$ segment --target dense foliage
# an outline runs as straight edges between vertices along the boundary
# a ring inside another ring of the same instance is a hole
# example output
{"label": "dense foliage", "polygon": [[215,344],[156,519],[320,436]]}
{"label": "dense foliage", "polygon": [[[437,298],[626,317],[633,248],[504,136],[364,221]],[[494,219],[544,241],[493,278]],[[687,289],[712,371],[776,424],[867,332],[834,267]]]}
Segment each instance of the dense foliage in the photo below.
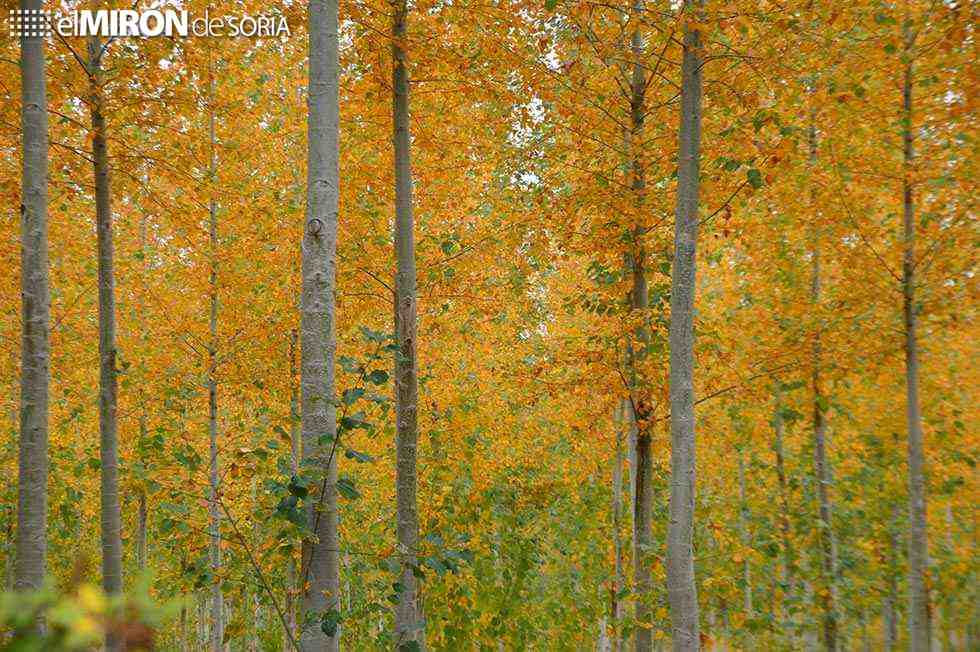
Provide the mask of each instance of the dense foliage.
{"label": "dense foliage", "polygon": [[[843,650],[907,646],[909,500],[903,211],[904,187],[914,191],[916,231],[912,245],[928,533],[928,607],[933,645],[962,651],[979,645],[976,542],[977,375],[975,6],[954,1],[783,3],[708,0],[694,12],[666,3],[515,0],[487,3],[417,0],[408,4],[406,47],[410,76],[418,310],[418,577],[427,646],[433,649],[580,650],[627,646],[640,628],[666,646],[672,634],[665,568],[670,468],[669,336],[683,33],[698,30],[703,43],[704,95],[694,359],[697,454],[694,553],[703,647],[763,650],[821,645],[830,608]],[[245,0],[210,11],[282,14],[292,33],[278,38],[122,38],[105,45],[100,79],[113,199],[123,597],[100,594],[99,292],[90,114],[94,101],[84,39],[48,37],[47,46],[51,356],[47,588],[29,598],[9,594],[1,606],[10,649],[87,649],[113,628],[132,633],[129,645],[171,650],[208,649],[213,587],[223,594],[223,639],[232,650],[292,649],[284,626],[339,632],[344,649],[391,649],[401,580],[396,528],[394,359],[400,354],[393,323],[395,201],[390,2],[359,0],[340,3],[340,140],[336,307],[336,391],[340,574],[339,609],[301,614],[301,541],[310,537],[309,507],[322,492],[322,477],[300,463],[300,260],[306,202],[308,40],[305,3]],[[13,589],[21,369],[21,119],[19,41],[5,34],[0,47],[0,365],[5,421],[0,449],[0,563]],[[636,431],[651,433],[652,545],[644,552],[654,589],[634,592],[633,495]],[[209,452],[209,379],[216,381],[218,455]],[[31,643],[31,616],[46,612],[51,640]],[[912,110],[903,110],[903,79],[911,63]],[[826,422],[825,454],[815,451],[815,420]],[[636,622],[633,599],[651,606],[649,622]],[[634,300],[636,269],[645,280],[643,308]],[[914,159],[903,158],[903,133],[914,134]],[[217,522],[221,564],[208,552]],[[833,565],[824,567],[824,545],[834,547]],[[640,70],[639,104],[630,79]]]}

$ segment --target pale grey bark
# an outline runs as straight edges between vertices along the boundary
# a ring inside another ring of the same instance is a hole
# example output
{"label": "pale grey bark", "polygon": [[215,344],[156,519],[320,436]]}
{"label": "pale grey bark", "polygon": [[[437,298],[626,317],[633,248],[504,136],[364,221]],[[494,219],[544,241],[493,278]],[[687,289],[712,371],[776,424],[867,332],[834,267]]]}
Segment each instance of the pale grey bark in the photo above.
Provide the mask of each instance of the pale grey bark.
{"label": "pale grey bark", "polygon": [[418,400],[417,347],[417,300],[411,155],[409,80],[405,49],[407,10],[407,0],[394,0],[393,5],[392,44],[393,70],[393,130],[396,216],[394,238],[397,264],[394,318],[397,350],[394,357],[394,372],[396,403],[396,462],[397,541],[401,563],[400,586],[395,622],[395,642],[398,647],[413,640],[425,649],[425,628],[418,584],[414,569],[417,565],[419,529],[417,501],[417,422]]}
{"label": "pale grey bark", "polygon": [[628,489],[630,503],[629,507],[631,534],[631,540],[635,542],[637,533],[635,518],[632,517],[636,512],[636,487],[635,480],[637,464],[637,444],[638,430],[636,421],[633,414],[631,401],[627,398],[623,404],[623,417],[627,425],[628,485]]}
{"label": "pale grey bark", "polygon": [[637,627],[634,634],[634,650],[647,652],[652,649],[652,602],[653,580],[650,559],[652,544],[652,452],[650,433],[640,426],[636,413],[631,407],[628,411],[631,427],[636,432],[636,467],[633,471],[634,507],[633,520],[634,524],[633,571],[635,617],[637,622],[646,624],[646,627]]}
{"label": "pale grey bark", "polygon": [[[808,621],[803,633],[803,639],[804,649],[808,652],[815,652],[819,646],[819,637],[816,629],[814,627],[819,623]],[[814,604],[814,592],[813,585],[809,582],[803,581],[803,591],[806,604]]]}
{"label": "pale grey bark", "polygon": [[[291,451],[291,468],[294,475],[298,473],[301,456],[301,441],[299,403],[299,389],[297,383],[297,359],[298,333],[294,328],[290,335],[289,349],[290,389],[290,429]],[[284,602],[287,620],[283,637],[283,650],[290,650],[293,646],[293,641],[298,640],[297,631],[297,612],[296,597],[299,591],[296,560],[291,556],[287,563],[287,583]]]}
{"label": "pale grey bark", "polygon": [[621,403],[614,410],[615,444],[612,477],[612,532],[614,559],[614,572],[612,585],[610,591],[610,616],[612,623],[612,634],[609,646],[613,652],[620,652],[622,644],[621,627],[623,612],[623,604],[619,595],[625,585],[624,556],[622,533],[623,507],[623,481],[624,443],[627,431],[625,405]]}
{"label": "pale grey bark", "polygon": [[[212,575],[210,615],[211,621],[209,645],[212,652],[221,652],[223,648],[225,615],[224,610],[224,599],[220,579],[222,564],[220,486],[217,379],[216,373],[218,350],[218,281],[217,258],[218,241],[217,202],[212,188],[209,203],[209,332],[207,381],[209,402],[209,444],[210,448],[209,467],[209,558]],[[209,97],[208,101],[209,121],[209,180],[213,187],[216,181],[217,163],[216,153],[215,81],[209,57]]]}
{"label": "pale grey bark", "polygon": [[782,411],[782,390],[777,386],[775,392],[773,424],[774,436],[773,447],[779,494],[779,528],[782,539],[783,555],[783,581],[786,586],[783,600],[784,618],[784,627],[787,639],[791,645],[795,642],[796,621],[786,603],[796,595],[795,556],[791,534],[789,492],[785,466],[785,457],[783,439],[785,426]]}
{"label": "pale grey bark", "polygon": [[897,531],[899,516],[899,512],[897,504],[893,512],[887,535],[887,558],[885,566],[885,580],[886,584],[882,610],[883,638],[885,652],[891,652],[896,649],[898,638],[898,588],[897,584],[898,564],[898,550]]}
{"label": "pale grey bark", "polygon": [[906,373],[906,407],[908,438],[909,531],[908,539],[909,579],[909,643],[911,652],[925,652],[930,649],[931,629],[927,574],[929,562],[926,501],[926,474],[924,452],[924,440],[919,395],[919,350],[917,336],[916,276],[915,243],[916,222],[912,179],[914,157],[912,121],[913,101],[913,37],[907,16],[903,26],[904,56],[902,127],[903,143],[903,275],[902,280]]}
{"label": "pale grey bark", "polygon": [[606,616],[602,616],[597,623],[597,630],[598,630],[595,648],[596,652],[612,652],[613,649],[612,642],[608,634],[608,625]]}
{"label": "pale grey bark", "polygon": [[[945,624],[943,650],[957,650],[961,648],[958,629],[960,625],[957,618],[958,614],[956,607],[947,603],[942,610],[942,618]],[[952,497],[949,497],[945,505],[945,542],[947,550],[954,551],[954,526],[955,520],[952,504]],[[932,628],[934,633],[938,630],[938,624],[933,624]],[[955,598],[952,594],[948,598]]]}
{"label": "pale grey bark", "polygon": [[205,594],[198,594],[197,599],[197,649],[207,649],[208,632],[207,607]]}
{"label": "pale grey bark", "polygon": [[[260,646],[260,634],[261,622],[260,599],[261,582],[257,579],[250,587],[251,617],[249,621],[249,627],[248,648],[249,652],[259,652]],[[257,484],[258,479],[254,474],[250,481],[250,494],[252,506],[252,512],[255,516],[260,513],[260,504],[258,500]],[[251,525],[251,545],[253,550],[258,550],[260,542],[260,522],[258,518],[253,517]],[[290,650],[292,646],[286,646],[284,650]]]}
{"label": "pale grey bark", "polygon": [[[145,213],[141,215],[139,234],[139,248],[142,259],[142,267],[141,271],[143,288],[136,300],[136,318],[138,323],[141,361],[139,366],[140,374],[138,381],[139,434],[140,442],[146,441],[147,435],[147,412],[145,387],[147,380],[146,375],[147,371],[143,360],[146,352],[145,348],[147,341],[145,308],[143,294],[147,285],[148,272],[147,221]],[[147,526],[148,522],[147,497],[145,487],[140,487],[138,497],[136,545],[137,568],[141,571],[145,570],[147,563]]]}
{"label": "pale grey bark", "polygon": [[[10,434],[12,438],[16,438],[19,431],[19,402],[20,380],[16,375],[11,377],[11,389],[9,416],[10,420]],[[3,590],[9,592],[14,591],[14,575],[15,554],[6,554],[4,561],[4,567]],[[8,551],[15,549],[16,537],[16,520],[8,519],[4,533],[5,537],[5,546]],[[19,351],[12,346],[9,350],[11,361],[11,369],[16,371]]]}
{"label": "pale grey bark", "polygon": [[[22,169],[21,230],[22,354],[21,370],[20,427],[18,467],[18,512],[15,559],[14,585],[17,592],[39,589],[45,578],[47,543],[48,413],[50,370],[49,333],[50,327],[50,295],[48,277],[48,217],[47,213],[48,121],[45,74],[44,38],[22,35],[20,39],[21,55],[22,141],[23,154]],[[39,11],[42,6],[41,0],[21,0],[21,10]]]}
{"label": "pale grey bark", "polygon": [[148,520],[147,499],[145,492],[141,490],[138,496],[136,546],[137,567],[139,571],[145,570],[147,563],[147,524]]}
{"label": "pale grey bark", "polygon": [[[93,36],[88,41],[89,106],[91,115],[92,147],[95,188],[98,270],[99,380],[99,414],[101,477],[100,512],[103,588],[108,595],[118,595],[122,589],[122,563],[121,518],[118,481],[119,469],[118,455],[116,337],[113,221],[103,93],[102,56],[104,51],[99,37]],[[105,647],[110,652],[122,649],[122,642],[111,627],[106,634]]]}
{"label": "pale grey bark", "polygon": [[866,608],[863,608],[861,612],[861,632],[862,648],[863,652],[872,652],[872,647],[870,635],[868,628],[868,617]]}
{"label": "pale grey bark", "polygon": [[336,249],[338,224],[339,176],[339,110],[338,9],[337,0],[311,0],[309,7],[308,171],[307,188],[307,208],[302,243],[301,336],[301,421],[303,460],[310,469],[318,468],[324,475],[322,494],[308,501],[306,516],[313,535],[303,543],[301,630],[300,646],[303,652],[332,652],[339,649],[340,631],[329,637],[320,626],[323,615],[333,610],[340,611],[338,518],[336,485],[337,465],[333,441],[337,434],[334,395]]}
{"label": "pale grey bark", "polygon": [[178,645],[179,652],[187,652],[188,648],[187,631],[187,607],[186,602],[182,602],[180,607],[178,635],[179,636]]}
{"label": "pale grey bark", "polygon": [[[650,559],[652,544],[652,464],[650,407],[644,399],[637,376],[636,361],[644,352],[650,334],[642,324],[629,342],[627,360],[630,387],[629,418],[635,433],[635,464],[631,469],[633,485],[633,564],[635,621],[634,648],[637,652],[650,652],[652,648],[652,602],[653,580]],[[647,82],[646,69],[643,62],[644,42],[640,27],[644,6],[643,0],[635,0],[631,6],[631,17],[635,21],[630,44],[632,63],[630,81],[630,115],[629,148],[632,170],[631,189],[638,216],[641,217],[645,208],[645,170],[642,158],[642,145],[646,107],[645,94]],[[648,294],[645,270],[646,256],[641,225],[637,224],[631,234],[633,246],[627,257],[628,267],[632,275],[631,308],[645,316],[648,306]]]}
{"label": "pale grey bark", "polygon": [[[836,652],[840,643],[839,638],[837,582],[838,555],[833,519],[833,506],[830,491],[833,481],[827,450],[827,426],[826,411],[828,399],[824,392],[822,374],[822,324],[818,323],[814,329],[811,352],[811,387],[813,399],[813,417],[814,467],[818,501],[818,543],[820,550],[821,587],[819,599],[821,605],[823,642],[827,652]],[[814,225],[811,235],[811,278],[810,299],[815,311],[819,314],[822,288],[821,253],[822,231],[814,214]],[[817,158],[817,134],[812,113],[808,132],[809,150],[809,167],[814,168]],[[816,197],[811,188],[811,208],[816,211]]]}
{"label": "pale grey bark", "polygon": [[[696,427],[694,405],[694,307],[696,284],[696,261],[700,180],[700,154],[702,103],[702,73],[703,57],[700,32],[685,24],[683,42],[681,109],[677,171],[678,180],[671,290],[671,315],[669,331],[670,369],[671,485],[667,539],[667,585],[673,636],[673,650],[691,651],[700,649],[699,613],[693,554],[693,535],[696,467],[695,448]],[[684,11],[691,11],[700,5],[691,0],[685,0]]]}
{"label": "pale grey bark", "polygon": [[[740,540],[744,550],[751,547],[751,543],[748,525],[749,511],[747,496],[745,451],[743,446],[739,451],[738,469],[739,485],[739,512],[738,525]],[[746,618],[751,618],[754,614],[750,560],[747,555],[743,555],[742,567],[743,575],[743,608]]]}
{"label": "pale grey bark", "polygon": [[895,595],[888,593],[884,598],[882,608],[882,619],[884,650],[887,652],[891,652],[896,649],[897,637],[897,622],[895,606]]}

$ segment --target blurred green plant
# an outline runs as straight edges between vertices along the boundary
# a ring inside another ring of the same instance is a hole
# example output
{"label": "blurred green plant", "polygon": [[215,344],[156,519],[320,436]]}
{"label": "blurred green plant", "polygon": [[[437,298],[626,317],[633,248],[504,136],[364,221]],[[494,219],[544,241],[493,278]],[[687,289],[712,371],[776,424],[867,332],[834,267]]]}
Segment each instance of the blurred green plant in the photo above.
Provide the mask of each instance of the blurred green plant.
{"label": "blurred green plant", "polygon": [[[0,598],[0,652],[80,652],[101,649],[107,632],[114,633],[123,641],[123,649],[132,652],[154,649],[155,633],[168,621],[174,618],[180,606],[178,600],[160,604],[150,597],[150,576],[141,576],[129,592],[116,596],[107,596],[99,586],[87,581],[74,581],[68,590],[60,590],[49,584],[34,592],[3,592]],[[42,628],[37,627],[38,622],[45,623]]]}

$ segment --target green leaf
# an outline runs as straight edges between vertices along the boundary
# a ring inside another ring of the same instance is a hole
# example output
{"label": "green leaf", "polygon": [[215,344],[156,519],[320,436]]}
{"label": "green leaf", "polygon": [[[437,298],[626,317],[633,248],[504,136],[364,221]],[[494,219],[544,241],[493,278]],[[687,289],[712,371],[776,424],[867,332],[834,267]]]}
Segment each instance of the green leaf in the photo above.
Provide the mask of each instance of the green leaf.
{"label": "green leaf", "polygon": [[816,403],[821,413],[826,413],[830,406],[830,402],[828,398],[824,396],[821,396],[816,399]]}
{"label": "green leaf", "polygon": [[295,475],[291,477],[288,487],[289,492],[300,499],[307,497],[309,493],[308,485],[308,481],[298,476]]}
{"label": "green leaf", "polygon": [[443,562],[443,561],[436,557],[432,556],[424,558],[423,562],[425,565],[431,568],[439,575],[443,574],[449,569]]}
{"label": "green leaf", "polygon": [[388,339],[388,334],[378,331],[376,331],[361,325],[360,330],[366,340],[381,343]]}
{"label": "green leaf", "polygon": [[351,388],[343,391],[342,400],[345,405],[350,406],[363,396],[366,391],[362,388]]}
{"label": "green leaf", "polygon": [[349,416],[345,416],[340,419],[338,423],[338,432],[343,433],[358,429],[369,430],[371,425],[368,421],[366,421],[362,412],[357,412],[359,413]]}
{"label": "green leaf", "polygon": [[323,614],[321,621],[321,631],[328,636],[332,638],[337,634],[338,629],[341,618],[339,611],[335,609],[332,609]]}
{"label": "green leaf", "polygon": [[757,189],[761,188],[763,185],[763,179],[761,174],[759,170],[755,168],[750,168],[746,173],[748,183],[754,188]]}
{"label": "green leaf", "polygon": [[374,461],[373,457],[365,453],[362,453],[352,449],[348,448],[345,452],[345,456],[349,459],[353,459],[359,462],[365,463]]}
{"label": "green leaf", "polygon": [[360,494],[357,490],[352,479],[346,477],[338,478],[336,485],[337,492],[344,497],[350,500],[355,500],[359,498]]}
{"label": "green leaf", "polygon": [[545,0],[545,4],[544,5],[546,10],[551,11],[552,11],[556,8],[557,4],[557,0]]}
{"label": "green leaf", "polygon": [[275,511],[277,516],[283,518],[297,526],[301,526],[305,525],[305,520],[303,516],[297,508],[298,502],[298,497],[292,494],[283,498],[277,506]]}
{"label": "green leaf", "polygon": [[421,652],[420,642],[414,641],[407,641],[399,645],[399,652]]}
{"label": "green leaf", "polygon": [[351,357],[347,356],[341,356],[337,359],[339,363],[344,370],[348,372],[353,372],[358,369],[358,365],[357,360]]}
{"label": "green leaf", "polygon": [[386,383],[389,377],[388,373],[383,370],[377,369],[372,371],[366,378],[370,382],[376,385],[382,385]]}
{"label": "green leaf", "polygon": [[292,440],[290,433],[285,430],[281,425],[275,425],[273,428],[274,432],[275,432],[287,442],[291,442]]}

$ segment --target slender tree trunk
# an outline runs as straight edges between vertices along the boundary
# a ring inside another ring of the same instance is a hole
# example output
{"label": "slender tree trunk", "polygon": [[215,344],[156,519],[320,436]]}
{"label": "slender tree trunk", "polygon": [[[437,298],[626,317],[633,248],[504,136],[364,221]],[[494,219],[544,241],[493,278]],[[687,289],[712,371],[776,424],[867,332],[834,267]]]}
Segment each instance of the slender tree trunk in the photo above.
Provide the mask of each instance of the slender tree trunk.
{"label": "slender tree trunk", "polygon": [[[884,649],[887,652],[891,652],[896,649],[897,637],[897,621],[895,607],[895,602],[896,596],[889,592],[884,599],[882,608],[883,612],[882,618]],[[892,585],[891,580],[888,585]]]}
{"label": "slender tree trunk", "polygon": [[[144,360],[147,340],[145,306],[143,295],[147,286],[148,278],[147,221],[145,212],[141,216],[139,231],[139,245],[142,267],[141,272],[142,288],[137,299],[136,313],[139,331],[140,349],[139,355],[141,359],[139,367],[140,371],[138,395],[139,409],[139,442],[141,446],[146,441],[148,432],[147,421],[146,390],[147,372]],[[148,517],[146,487],[141,484],[138,495],[138,504],[136,542],[137,567],[141,572],[145,570],[147,562],[147,523]]]}
{"label": "slender tree trunk", "polygon": [[[817,484],[819,519],[818,527],[821,556],[822,585],[818,593],[823,613],[823,641],[827,652],[836,652],[839,644],[836,577],[837,573],[837,550],[832,517],[832,499],[830,495],[832,476],[827,453],[827,424],[826,417],[827,399],[823,391],[822,376],[822,326],[818,324],[815,329],[812,347],[812,360],[811,383],[813,398],[814,461]],[[815,310],[819,311],[821,296],[821,238],[819,224],[813,229],[811,284],[811,301]],[[811,168],[815,166],[817,154],[816,129],[811,118],[809,133],[810,161]],[[813,209],[817,201],[812,198]]]}
{"label": "slender tree trunk", "polygon": [[138,495],[137,529],[136,536],[137,569],[141,572],[145,570],[147,563],[147,523],[148,519],[147,504],[147,499],[145,491],[140,491]]}
{"label": "slender tree trunk", "polygon": [[868,617],[866,608],[863,608],[861,614],[861,630],[862,648],[863,652],[872,652],[870,636],[868,629]]}
{"label": "slender tree trunk", "polygon": [[208,622],[206,598],[203,594],[198,594],[197,599],[197,614],[198,618],[197,622],[198,644],[199,649],[205,649],[207,646],[208,634],[208,630],[207,626]]}
{"label": "slender tree trunk", "polygon": [[[45,68],[44,37],[29,35],[26,30],[20,37],[21,54],[22,142],[23,152],[22,173],[21,228],[22,347],[18,479],[18,512],[14,582],[16,591],[28,591],[40,588],[46,574],[47,521],[48,431],[50,296],[48,278],[48,225],[47,210],[48,128]],[[42,6],[41,0],[21,0],[20,10],[39,13]]]}
{"label": "slender tree trunk", "polygon": [[[248,648],[249,652],[259,652],[260,646],[260,638],[259,633],[261,625],[259,596],[261,589],[261,583],[257,577],[250,588],[250,602],[251,612]],[[258,500],[257,483],[258,479],[254,474],[250,481],[250,491],[253,514],[260,514],[260,505]],[[258,550],[260,543],[260,521],[254,517],[251,524],[251,545],[253,550]],[[290,651],[290,646],[284,649]]]}
{"label": "slender tree trunk", "polygon": [[[100,380],[99,411],[101,471],[101,503],[100,510],[103,588],[108,595],[118,595],[122,588],[122,565],[121,520],[118,483],[118,456],[115,294],[112,209],[102,82],[101,59],[103,51],[100,39],[93,35],[88,42],[88,63],[91,121],[93,143],[92,147],[95,187],[98,261],[99,337]],[[106,649],[111,652],[122,649],[122,642],[111,628],[106,632]]]}
{"label": "slender tree trunk", "polygon": [[179,625],[179,633],[178,631],[179,639],[179,652],[187,652],[187,610],[186,603],[182,603],[180,608]]}
{"label": "slender tree trunk", "polygon": [[[639,388],[635,361],[644,355],[648,336],[646,327],[641,325],[630,342],[627,359],[630,385],[630,403],[629,416],[636,433],[635,464],[631,469],[633,483],[634,567],[635,620],[634,649],[638,652],[649,652],[652,648],[652,599],[653,583],[650,555],[652,544],[652,456],[649,408]],[[643,0],[634,0],[631,10],[635,26],[631,38],[632,67],[630,84],[631,91],[629,147],[632,160],[632,191],[638,220],[642,220],[645,206],[645,172],[642,156],[642,144],[645,116],[646,71],[643,60],[644,46],[640,25],[644,7]],[[628,263],[632,273],[631,306],[634,311],[640,311],[645,321],[648,304],[648,295],[645,271],[646,253],[643,244],[643,227],[638,222],[632,233],[633,248],[628,257]]]}
{"label": "slender tree trunk", "polygon": [[886,593],[883,603],[883,632],[884,648],[887,652],[891,652],[896,649],[898,638],[898,588],[897,584],[898,564],[898,544],[896,531],[898,526],[899,514],[898,506],[896,505],[893,512],[887,535]]}
{"label": "slender tree trunk", "polygon": [[781,390],[777,387],[775,397],[775,407],[773,419],[774,438],[773,447],[775,458],[775,463],[779,492],[779,503],[781,512],[779,516],[779,527],[783,545],[783,580],[786,587],[783,600],[785,615],[783,626],[787,629],[787,638],[791,644],[795,641],[795,620],[790,609],[786,604],[796,594],[795,583],[795,556],[792,544],[792,539],[790,519],[789,491],[785,467],[785,458],[783,441],[784,429],[784,424],[782,412],[782,397]]}
{"label": "slender tree trunk", "polygon": [[[955,606],[948,604],[943,609],[943,619],[945,623],[944,634],[945,641],[943,650],[960,650],[960,636],[957,630],[959,626],[957,610]],[[945,542],[947,550],[954,554],[954,524],[956,520],[954,516],[951,496],[945,504]],[[933,630],[937,629],[934,624]]]}
{"label": "slender tree trunk", "polygon": [[637,527],[635,519],[637,501],[636,486],[637,452],[638,429],[631,401],[628,399],[623,402],[623,417],[627,427],[628,483],[627,481],[630,504],[628,513],[630,517],[631,539],[635,544],[637,537]]}
{"label": "slender tree trunk", "polygon": [[[739,451],[739,463],[738,467],[740,504],[739,511],[739,534],[743,549],[751,549],[751,544],[748,525],[749,512],[747,497],[745,460],[745,453],[744,448]],[[745,555],[742,562],[743,569],[743,608],[746,618],[752,618],[754,614],[750,562],[749,557]]]}
{"label": "slender tree trunk", "polygon": [[[819,637],[818,632],[815,628],[817,622],[807,621],[803,633],[803,637],[804,649],[808,652],[813,652],[817,650],[819,646]],[[803,580],[804,601],[808,605],[816,603],[813,586],[810,582]]]}
{"label": "slender tree trunk", "polygon": [[608,634],[608,627],[607,616],[604,615],[599,618],[597,625],[597,638],[595,648],[596,652],[610,652],[613,650],[612,643]]}
{"label": "slender tree trunk", "polygon": [[[700,32],[686,24],[684,30],[678,165],[678,182],[671,292],[671,315],[669,331],[670,363],[671,486],[667,540],[667,585],[675,651],[691,651],[700,649],[698,601],[695,579],[693,549],[696,459],[695,454],[694,369],[694,309],[696,278],[696,255],[699,212],[699,175],[702,107],[702,56]],[[699,6],[691,0],[685,0],[685,12]]]}
{"label": "slender tree trunk", "polygon": [[908,18],[904,21],[905,62],[903,80],[903,112],[902,117],[904,173],[903,178],[903,206],[904,238],[903,275],[902,279],[906,372],[908,448],[909,518],[908,552],[909,566],[909,642],[911,652],[925,652],[930,649],[931,631],[928,580],[928,567],[929,563],[926,500],[926,478],[923,435],[919,396],[919,353],[917,337],[917,308],[915,302],[916,277],[915,240],[916,223],[912,181],[914,158],[912,122],[913,82],[912,38]]}
{"label": "slender tree trunk", "polygon": [[619,403],[614,410],[615,440],[614,460],[612,474],[612,532],[614,559],[614,574],[610,592],[610,616],[612,623],[612,636],[610,645],[612,652],[621,652],[621,626],[623,607],[620,594],[625,585],[622,532],[623,504],[623,441],[626,436],[625,406]]}
{"label": "slender tree trunk", "polygon": [[[298,474],[301,455],[301,440],[299,406],[299,390],[297,384],[297,359],[298,333],[294,328],[290,335],[289,354],[290,376],[290,428],[291,450],[291,468],[294,475]],[[295,598],[299,593],[296,560],[291,556],[287,565],[287,583],[285,599],[285,608],[287,619],[287,631],[284,631],[283,650],[291,650],[294,640],[298,640],[296,628],[297,623],[296,604]]]}
{"label": "slender tree trunk", "polygon": [[339,551],[336,483],[337,479],[337,459],[332,453],[337,434],[334,398],[335,317],[336,249],[338,224],[339,176],[339,106],[338,9],[337,0],[310,0],[309,9],[308,176],[306,220],[302,244],[301,349],[301,424],[304,462],[324,473],[323,493],[307,501],[306,517],[313,535],[304,541],[302,575],[302,628],[300,644],[303,652],[334,652],[339,649],[340,631],[331,636],[323,632],[319,620],[322,614],[340,612]]}
{"label": "slender tree trunk", "polygon": [[417,552],[419,533],[417,498],[417,411],[418,404],[416,272],[409,116],[409,85],[405,46],[407,5],[405,0],[393,0],[393,32],[392,45],[393,67],[393,126],[396,208],[395,232],[394,236],[397,262],[394,321],[396,334],[395,377],[397,435],[396,497],[397,501],[397,538],[402,567],[396,612],[395,635],[397,646],[415,640],[423,650],[425,646],[424,623],[417,580],[413,569],[417,566]]}
{"label": "slender tree trunk", "polygon": [[[209,555],[212,574],[211,599],[211,627],[209,644],[212,652],[221,652],[224,644],[224,602],[220,578],[222,565],[221,536],[220,479],[218,433],[218,405],[216,372],[218,339],[217,327],[218,323],[217,253],[218,247],[217,216],[217,205],[213,186],[209,203],[209,304],[210,308],[208,357],[209,437],[210,450],[209,477]],[[216,182],[216,143],[214,102],[215,98],[215,83],[209,52],[209,139],[210,151],[209,176],[212,187]]]}

